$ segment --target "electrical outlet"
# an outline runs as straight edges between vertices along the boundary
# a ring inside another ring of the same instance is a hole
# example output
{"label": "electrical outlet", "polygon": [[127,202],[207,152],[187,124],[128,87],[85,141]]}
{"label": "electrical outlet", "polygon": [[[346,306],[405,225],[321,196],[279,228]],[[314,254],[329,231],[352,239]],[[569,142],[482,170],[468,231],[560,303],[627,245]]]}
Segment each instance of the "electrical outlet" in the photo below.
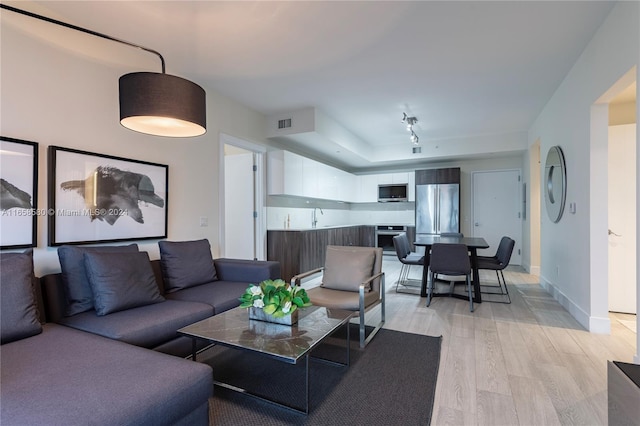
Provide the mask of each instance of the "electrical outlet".
{"label": "electrical outlet", "polygon": [[207,227],[208,225],[208,217],[200,217],[200,227]]}

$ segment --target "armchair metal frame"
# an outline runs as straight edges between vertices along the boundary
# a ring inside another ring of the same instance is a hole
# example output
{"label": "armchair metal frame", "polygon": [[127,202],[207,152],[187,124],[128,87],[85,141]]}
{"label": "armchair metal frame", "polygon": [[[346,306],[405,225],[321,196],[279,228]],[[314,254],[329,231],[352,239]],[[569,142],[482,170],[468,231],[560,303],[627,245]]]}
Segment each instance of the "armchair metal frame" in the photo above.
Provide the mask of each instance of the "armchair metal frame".
{"label": "armchair metal frame", "polygon": [[[360,348],[364,348],[384,325],[385,321],[385,273],[381,271],[366,280],[360,284],[358,293],[359,297],[359,338]],[[374,328],[368,336],[366,336],[365,327],[365,313],[379,305],[381,305],[381,320]],[[364,306],[365,289],[369,288],[371,283],[380,277],[379,296],[377,301],[372,303],[368,306]],[[310,276],[323,272],[324,266],[310,271],[299,274],[291,278],[291,285],[300,286],[301,280]]]}

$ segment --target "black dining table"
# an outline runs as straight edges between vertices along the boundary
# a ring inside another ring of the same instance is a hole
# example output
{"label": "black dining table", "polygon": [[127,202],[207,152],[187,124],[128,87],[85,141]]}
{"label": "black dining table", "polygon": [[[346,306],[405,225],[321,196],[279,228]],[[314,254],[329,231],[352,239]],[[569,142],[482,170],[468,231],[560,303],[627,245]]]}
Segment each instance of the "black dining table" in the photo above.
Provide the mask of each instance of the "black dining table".
{"label": "black dining table", "polygon": [[[477,250],[480,249],[490,248],[485,239],[481,237],[441,237],[440,235],[424,234],[417,234],[413,246],[425,247],[424,265],[423,270],[421,286],[421,297],[427,297],[428,270],[430,261],[430,256],[431,246],[436,243],[449,244],[465,244],[469,250],[472,269],[473,299],[474,303],[482,303],[479,274],[478,273]],[[451,294],[452,297],[466,299],[468,296],[456,294]],[[444,296],[449,296],[450,294],[433,293],[431,297]]]}

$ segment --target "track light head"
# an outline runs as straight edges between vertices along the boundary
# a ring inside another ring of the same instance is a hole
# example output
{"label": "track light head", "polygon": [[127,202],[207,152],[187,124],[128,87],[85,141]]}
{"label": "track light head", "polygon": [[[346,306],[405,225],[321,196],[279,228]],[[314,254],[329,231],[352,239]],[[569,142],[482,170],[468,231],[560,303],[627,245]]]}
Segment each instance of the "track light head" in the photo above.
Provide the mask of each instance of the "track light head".
{"label": "track light head", "polygon": [[411,142],[415,145],[417,145],[419,141],[419,139],[416,133],[414,132],[413,127],[418,121],[417,117],[413,116],[409,116],[405,113],[403,111],[403,115],[402,122],[406,124],[406,128],[409,133],[410,131],[410,138]]}
{"label": "track light head", "polygon": [[410,138],[411,142],[415,145],[417,145],[419,141],[419,137],[412,131],[411,133],[411,137]]}

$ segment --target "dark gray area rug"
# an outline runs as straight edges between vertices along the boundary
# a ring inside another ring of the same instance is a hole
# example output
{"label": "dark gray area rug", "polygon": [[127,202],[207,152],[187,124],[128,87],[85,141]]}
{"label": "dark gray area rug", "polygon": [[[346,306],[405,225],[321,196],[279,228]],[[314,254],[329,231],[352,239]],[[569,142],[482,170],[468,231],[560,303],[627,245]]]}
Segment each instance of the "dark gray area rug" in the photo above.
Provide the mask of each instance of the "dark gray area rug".
{"label": "dark gray area rug", "polygon": [[[409,425],[429,425],[431,419],[441,348],[441,337],[432,337],[382,329],[363,351],[358,346],[357,325],[351,323],[351,366],[342,367],[310,360],[310,415],[299,414],[243,394],[216,386],[210,406],[210,424],[215,425],[386,425],[398,424]],[[304,403],[304,363],[291,365],[262,356],[216,346],[201,355],[200,360],[213,366],[215,380],[230,383],[287,404],[302,407]],[[313,352],[313,356],[344,362],[346,358],[345,330],[340,330]]]}

